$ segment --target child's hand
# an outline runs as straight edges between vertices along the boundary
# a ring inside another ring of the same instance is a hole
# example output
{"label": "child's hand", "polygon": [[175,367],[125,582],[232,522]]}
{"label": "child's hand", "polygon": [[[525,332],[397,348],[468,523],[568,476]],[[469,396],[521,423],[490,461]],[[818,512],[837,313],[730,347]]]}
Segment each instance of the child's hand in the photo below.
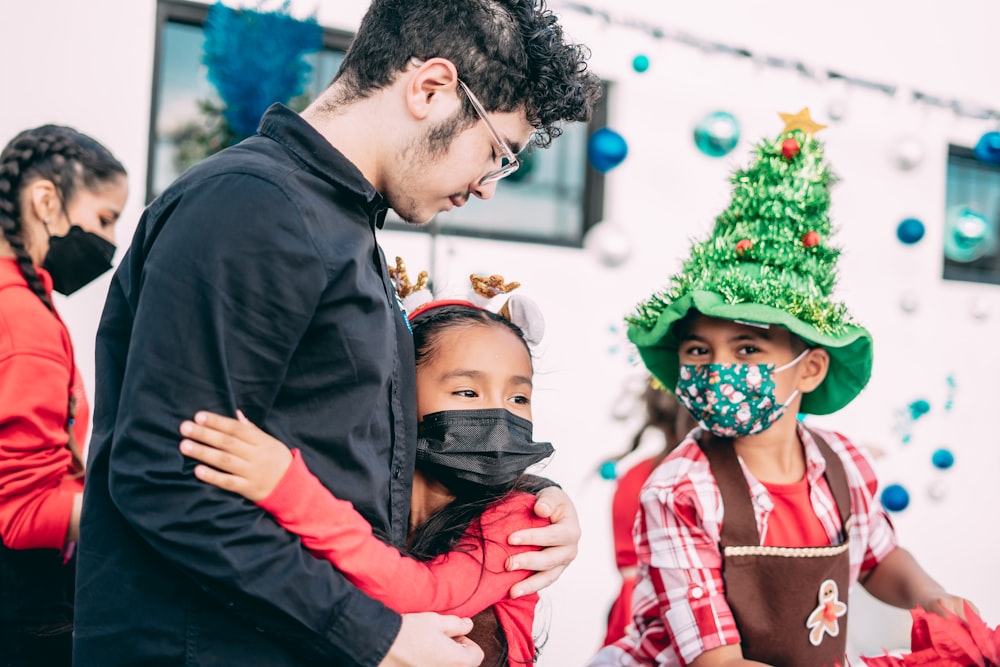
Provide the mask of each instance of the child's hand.
{"label": "child's hand", "polygon": [[196,477],[219,488],[239,494],[254,502],[262,501],[274,490],[292,462],[292,454],[285,444],[267,434],[249,421],[242,412],[237,411],[238,421],[210,412],[198,412],[193,420],[181,423],[180,431],[185,437],[179,445],[182,453],[207,465],[197,465],[194,470]]}
{"label": "child's hand", "polygon": [[926,610],[947,618],[950,615],[955,615],[966,621],[965,608],[966,603],[976,615],[979,615],[979,611],[974,604],[961,597],[950,594],[942,591],[941,593],[930,597],[925,600],[919,605]]}

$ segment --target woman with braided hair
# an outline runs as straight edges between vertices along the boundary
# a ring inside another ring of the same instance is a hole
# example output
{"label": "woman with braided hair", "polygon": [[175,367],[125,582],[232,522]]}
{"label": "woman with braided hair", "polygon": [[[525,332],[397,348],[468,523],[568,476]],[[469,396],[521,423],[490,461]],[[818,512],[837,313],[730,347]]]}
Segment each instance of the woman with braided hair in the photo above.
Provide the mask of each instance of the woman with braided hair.
{"label": "woman with braided hair", "polygon": [[70,665],[75,561],[71,558],[78,533],[83,484],[81,445],[88,431],[88,406],[67,329],[57,314],[52,297],[52,289],[68,295],[108,270],[114,250],[114,228],[129,192],[125,169],[103,145],[71,128],[47,125],[20,132],[0,153],[0,359],[0,662],[4,667]]}

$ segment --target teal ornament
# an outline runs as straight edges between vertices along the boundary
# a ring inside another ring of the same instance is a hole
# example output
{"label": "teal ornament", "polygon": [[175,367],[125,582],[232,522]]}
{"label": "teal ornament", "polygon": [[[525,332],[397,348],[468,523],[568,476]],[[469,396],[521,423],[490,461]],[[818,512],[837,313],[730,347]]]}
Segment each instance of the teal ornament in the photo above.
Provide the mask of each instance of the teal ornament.
{"label": "teal ornament", "polygon": [[723,157],[732,151],[738,143],[740,138],[740,129],[737,119],[727,111],[714,111],[703,116],[696,125],[693,132],[695,145],[704,154],[711,157]]}
{"label": "teal ornament", "polygon": [[991,131],[983,134],[978,141],[973,151],[976,158],[984,163],[994,165],[1000,165],[1000,131]]}
{"label": "teal ornament", "polygon": [[992,245],[994,230],[986,218],[980,213],[966,206],[955,206],[946,213],[944,236],[944,254],[946,258],[956,262],[971,262],[981,258],[986,254]]}
{"label": "teal ornament", "polygon": [[902,244],[911,245],[917,243],[924,237],[925,231],[925,227],[923,222],[916,218],[906,218],[899,223],[896,231],[897,237]]}
{"label": "teal ornament", "polygon": [[590,136],[588,143],[588,158],[591,164],[597,171],[604,173],[621,164],[627,156],[628,150],[627,142],[620,134],[609,128],[605,127],[597,130]]}
{"label": "teal ornament", "polygon": [[599,469],[599,473],[602,479],[609,480],[614,480],[617,478],[616,465],[615,461],[609,460],[602,463]]}
{"label": "teal ornament", "polygon": [[912,402],[909,406],[910,413],[913,420],[916,420],[928,413],[930,410],[930,406],[929,402],[923,399],[919,399]]}
{"label": "teal ornament", "polygon": [[646,55],[640,54],[633,57],[632,66],[635,71],[639,73],[644,73],[649,69],[650,61]]}
{"label": "teal ornament", "polygon": [[881,495],[881,500],[884,507],[888,510],[894,512],[899,512],[905,509],[909,505],[910,497],[908,492],[902,485],[896,484],[891,484],[884,488]]}
{"label": "teal ornament", "polygon": [[934,467],[943,470],[948,469],[954,465],[955,458],[952,452],[946,448],[941,448],[932,453],[932,463]]}

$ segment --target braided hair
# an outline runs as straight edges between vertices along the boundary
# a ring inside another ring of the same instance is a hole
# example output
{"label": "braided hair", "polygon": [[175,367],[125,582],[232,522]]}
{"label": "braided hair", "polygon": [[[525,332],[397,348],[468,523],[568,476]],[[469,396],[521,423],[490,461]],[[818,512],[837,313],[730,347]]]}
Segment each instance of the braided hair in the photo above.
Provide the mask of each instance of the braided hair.
{"label": "braided hair", "polygon": [[13,138],[0,153],[0,225],[5,239],[12,248],[20,271],[29,287],[49,310],[54,309],[25,244],[20,199],[22,190],[36,179],[47,179],[56,186],[63,209],[81,186],[92,191],[118,177],[126,175],[126,170],[107,148],[92,138],[68,127],[55,125],[45,125],[23,131]]}

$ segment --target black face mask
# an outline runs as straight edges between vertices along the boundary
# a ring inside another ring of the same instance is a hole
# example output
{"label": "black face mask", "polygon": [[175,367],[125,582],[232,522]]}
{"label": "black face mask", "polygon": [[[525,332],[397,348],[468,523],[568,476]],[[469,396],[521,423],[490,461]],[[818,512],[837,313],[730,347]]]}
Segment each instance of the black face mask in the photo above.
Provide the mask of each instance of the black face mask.
{"label": "black face mask", "polygon": [[60,293],[68,296],[100,276],[111,268],[111,260],[116,249],[115,245],[98,235],[87,231],[77,225],[72,225],[66,236],[51,236],[49,240],[50,246],[43,263],[43,267],[52,277],[54,289]]}
{"label": "black face mask", "polygon": [[537,443],[532,441],[532,423],[503,409],[444,411],[425,415],[419,426],[417,450],[417,461],[431,464],[462,480],[490,487],[509,484],[518,478],[527,467],[550,456],[554,450],[550,443]]}

